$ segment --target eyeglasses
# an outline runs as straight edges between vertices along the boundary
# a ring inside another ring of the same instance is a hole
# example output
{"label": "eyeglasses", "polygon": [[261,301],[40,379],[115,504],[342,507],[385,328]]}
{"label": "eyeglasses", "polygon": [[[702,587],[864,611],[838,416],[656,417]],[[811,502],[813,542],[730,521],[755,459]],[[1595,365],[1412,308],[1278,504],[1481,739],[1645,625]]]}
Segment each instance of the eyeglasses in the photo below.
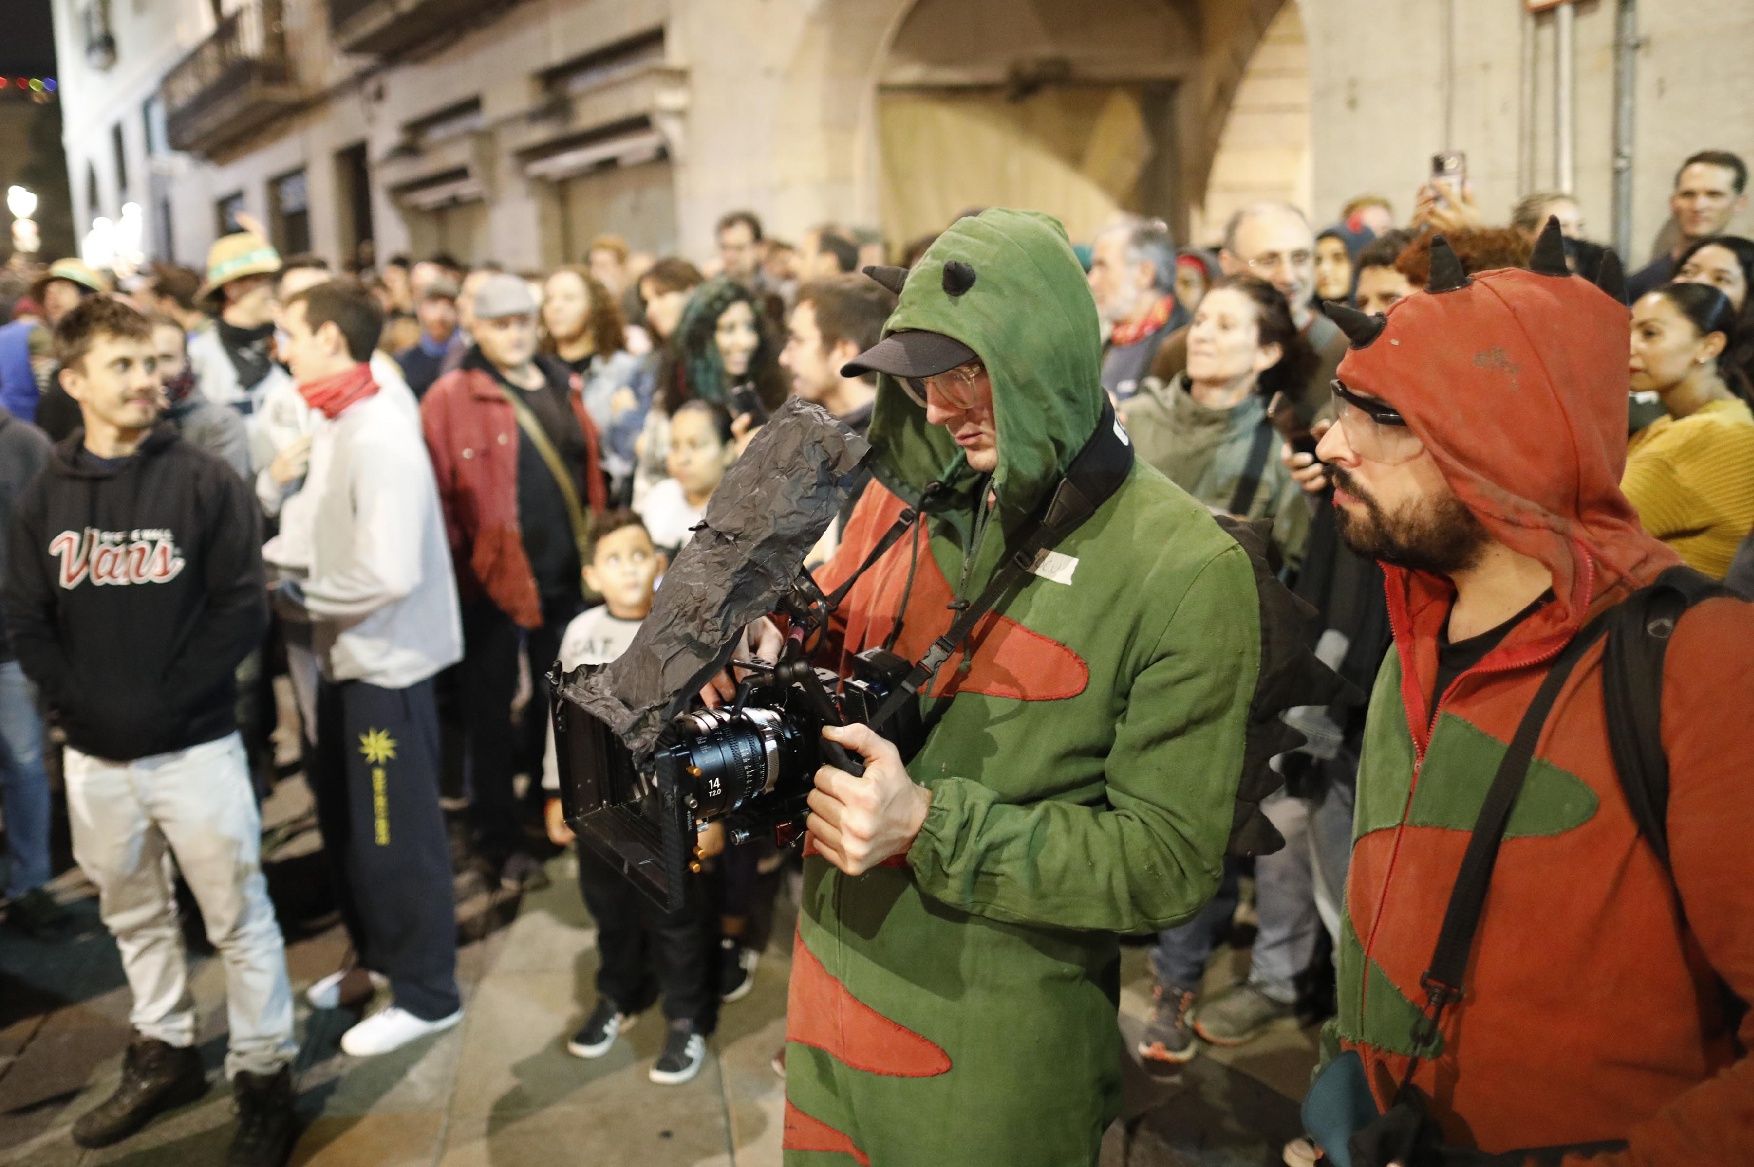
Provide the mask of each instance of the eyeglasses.
{"label": "eyeglasses", "polygon": [[955,409],[966,410],[985,404],[977,386],[986,376],[984,365],[977,361],[967,363],[942,373],[923,378],[900,378],[901,386],[911,399],[923,409],[927,407],[929,391],[935,391],[942,400]]}
{"label": "eyeglasses", "polygon": [[1381,402],[1357,395],[1336,379],[1330,383],[1334,398],[1335,424],[1343,428],[1348,445],[1361,458],[1378,463],[1393,464],[1409,461],[1423,451],[1423,444],[1400,413]]}
{"label": "eyeglasses", "polygon": [[1287,263],[1294,269],[1307,267],[1314,260],[1314,253],[1309,250],[1297,250],[1287,253],[1275,252],[1248,258],[1244,262],[1254,273],[1261,274],[1276,272]]}

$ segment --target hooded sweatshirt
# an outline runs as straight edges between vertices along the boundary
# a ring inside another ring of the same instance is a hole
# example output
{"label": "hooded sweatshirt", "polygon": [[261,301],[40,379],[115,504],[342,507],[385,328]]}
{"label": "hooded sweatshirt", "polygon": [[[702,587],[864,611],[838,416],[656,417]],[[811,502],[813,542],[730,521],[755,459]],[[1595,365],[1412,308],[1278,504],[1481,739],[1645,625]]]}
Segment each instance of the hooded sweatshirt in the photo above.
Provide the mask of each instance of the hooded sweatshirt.
{"label": "hooded sweatshirt", "polygon": [[[1488,1151],[1626,1141],[1631,1149],[1587,1159],[1590,1164],[1722,1164],[1754,1162],[1754,1064],[1739,1060],[1719,978],[1744,1001],[1754,997],[1754,783],[1748,782],[1744,716],[1754,705],[1754,611],[1738,601],[1714,598],[1684,616],[1666,654],[1662,736],[1671,771],[1667,823],[1673,878],[1639,835],[1615,773],[1604,721],[1600,644],[1580,659],[1548,718],[1497,860],[1459,1002],[1445,1013],[1436,1053],[1414,1076],[1450,1144]],[[1357,790],[1355,837],[1339,963],[1339,1012],[1330,1035],[1362,1054],[1378,1105],[1387,1105],[1406,1066],[1426,970],[1478,810],[1508,743],[1553,658],[1589,619],[1677,562],[1674,553],[1642,530],[1619,486],[1625,459],[1627,310],[1581,278],[1510,270],[1482,273],[1458,289],[1413,295],[1390,309],[1383,333],[1345,356],[1338,373],[1347,386],[1400,410],[1454,492],[1496,540],[1551,570],[1554,595],[1433,700],[1440,642],[1455,594],[1446,578],[1385,565],[1386,595],[1395,641],[1371,697]],[[1754,1019],[1743,1020],[1741,1043],[1754,1039]]]}
{"label": "hooded sweatshirt", "polygon": [[73,749],[115,762],[186,749],[235,731],[233,672],[266,631],[267,610],[258,513],[248,487],[227,464],[183,441],[170,424],[160,424],[128,459],[102,465],[83,452],[83,429],[58,445],[48,466],[20,498],[12,524],[5,606],[18,659],[59,719]]}
{"label": "hooded sweatshirt", "polygon": [[[1216,887],[1229,834],[1261,653],[1256,584],[1248,556],[1202,506],[1138,459],[1123,484],[998,607],[938,673],[929,695],[953,698],[907,769],[933,796],[928,816],[908,855],[853,880],[808,854],[788,1017],[788,1057],[787,1163],[848,1161],[809,1154],[830,1151],[868,1163],[1088,1163],[1121,1098],[1116,933],[1152,931],[1193,915]],[[871,427],[875,475],[819,583],[830,589],[852,574],[901,509],[939,480],[914,539],[900,539],[854,587],[837,614],[838,645],[849,654],[881,643],[900,620],[896,651],[912,661],[952,623],[951,597],[974,598],[1020,543],[1026,526],[1103,418],[1098,320],[1083,274],[1058,222],[1036,214],[994,209],[954,224],[911,272],[886,331],[927,328],[973,347],[992,377],[999,463],[991,477],[973,472],[949,435],[887,377],[880,380]],[[948,262],[967,263],[976,279],[961,295],[945,288]]]}

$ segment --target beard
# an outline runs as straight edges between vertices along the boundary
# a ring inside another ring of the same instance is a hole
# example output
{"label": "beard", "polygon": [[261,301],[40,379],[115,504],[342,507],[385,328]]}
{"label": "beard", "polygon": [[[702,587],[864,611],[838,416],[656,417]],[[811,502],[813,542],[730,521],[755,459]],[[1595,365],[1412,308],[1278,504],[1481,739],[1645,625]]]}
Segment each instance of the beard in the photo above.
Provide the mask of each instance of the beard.
{"label": "beard", "polygon": [[1361,488],[1342,467],[1330,467],[1328,472],[1338,486],[1359,501],[1366,513],[1361,517],[1344,508],[1335,506],[1336,526],[1341,537],[1355,553],[1409,570],[1449,576],[1476,566],[1492,537],[1479,520],[1453,492],[1416,504],[1406,504],[1391,513]]}

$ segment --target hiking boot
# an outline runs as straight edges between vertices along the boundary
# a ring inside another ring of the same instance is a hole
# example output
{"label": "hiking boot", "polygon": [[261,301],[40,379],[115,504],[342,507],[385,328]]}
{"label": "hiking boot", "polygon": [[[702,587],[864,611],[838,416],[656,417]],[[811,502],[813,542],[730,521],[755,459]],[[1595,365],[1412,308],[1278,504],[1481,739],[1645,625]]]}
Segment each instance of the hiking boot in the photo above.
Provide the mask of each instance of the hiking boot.
{"label": "hiking boot", "polygon": [[1244,981],[1219,992],[1200,1005],[1191,1018],[1193,1029],[1200,1038],[1219,1046],[1238,1046],[1256,1038],[1276,1021],[1294,1016],[1293,1002],[1282,1003],[1270,997],[1252,982]]}
{"label": "hiking boot", "polygon": [[75,931],[73,914],[59,903],[46,888],[37,887],[13,899],[8,907],[6,921],[9,926],[36,940],[52,942],[68,938]]}
{"label": "hiking boot", "polygon": [[160,1113],[199,1099],[206,1093],[207,1083],[198,1052],[192,1047],[175,1047],[164,1042],[136,1035],[125,1054],[120,1084],[109,1098],[81,1116],[73,1125],[72,1138],[81,1147],[96,1148],[113,1144],[137,1132]]}
{"label": "hiking boot", "polygon": [[237,1128],[227,1154],[226,1167],[285,1167],[298,1134],[290,1067],[284,1067],[276,1073],[258,1075],[240,1070],[233,1078],[234,1105],[237,1115]]}
{"label": "hiking boot", "polygon": [[667,1085],[678,1085],[688,1082],[698,1074],[705,1057],[705,1042],[691,1021],[679,1020],[670,1023],[662,1051],[647,1075],[652,1082]]}
{"label": "hiking boot", "polygon": [[731,1003],[746,997],[753,990],[753,975],[759,959],[759,953],[744,947],[735,938],[724,937],[720,944],[718,985],[720,1002]]}
{"label": "hiking boot", "polygon": [[1188,1012],[1195,999],[1196,992],[1171,985],[1158,984],[1153,987],[1153,1006],[1145,1029],[1137,1046],[1137,1053],[1143,1061],[1167,1065],[1181,1065],[1196,1056],[1199,1047],[1188,1024]]}
{"label": "hiking boot", "polygon": [[620,1033],[634,1024],[636,1017],[621,1012],[616,1004],[606,997],[600,997],[592,1013],[581,1027],[567,1042],[565,1047],[568,1053],[583,1059],[595,1059],[608,1053]]}

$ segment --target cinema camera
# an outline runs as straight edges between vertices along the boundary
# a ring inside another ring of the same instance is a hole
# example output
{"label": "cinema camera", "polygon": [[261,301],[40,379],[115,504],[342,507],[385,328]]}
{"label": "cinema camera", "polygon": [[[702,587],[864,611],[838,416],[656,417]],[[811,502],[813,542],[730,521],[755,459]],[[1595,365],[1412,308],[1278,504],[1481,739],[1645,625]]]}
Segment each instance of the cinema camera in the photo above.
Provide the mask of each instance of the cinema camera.
{"label": "cinema camera", "polygon": [[[800,836],[815,772],[825,761],[859,773],[859,764],[819,734],[824,726],[873,721],[913,666],[881,648],[857,656],[847,677],[810,665],[805,649],[824,629],[841,593],[825,596],[802,567],[805,556],[844,502],[869,446],[819,407],[794,399],[775,413],[722,481],[693,537],[667,572],[650,614],[623,656],[608,664],[551,672],[552,710],[565,816],[579,838],[668,911],[680,907],[694,861],[695,830],[706,823],[723,822],[733,843],[771,832],[782,846]],[[784,650],[777,662],[732,658],[745,626],[767,614],[781,614],[788,626]],[[694,695],[729,664],[743,676],[733,700],[717,709],[702,707]],[[915,736],[916,702],[900,699],[886,721],[886,737],[905,743]],[[884,547],[903,533],[900,523]]]}

